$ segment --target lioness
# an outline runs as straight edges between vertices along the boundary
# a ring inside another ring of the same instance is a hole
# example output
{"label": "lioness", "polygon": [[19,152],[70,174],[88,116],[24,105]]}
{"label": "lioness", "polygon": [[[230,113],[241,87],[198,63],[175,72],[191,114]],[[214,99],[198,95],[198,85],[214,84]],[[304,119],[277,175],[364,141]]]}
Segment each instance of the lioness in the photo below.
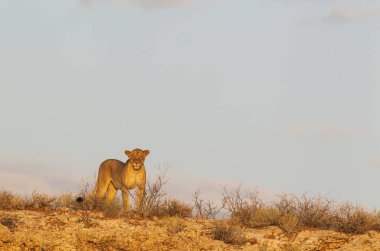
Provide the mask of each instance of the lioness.
{"label": "lioness", "polygon": [[98,177],[95,189],[97,199],[102,199],[106,192],[106,203],[109,203],[114,200],[117,191],[119,188],[122,192],[123,205],[126,213],[130,212],[129,197],[129,189],[138,188],[137,195],[137,212],[140,213],[144,197],[146,181],[146,172],[144,163],[145,159],[150,152],[147,150],[135,149],[132,151],[125,150],[125,154],[130,158],[124,163],[115,159],[109,159],[104,161],[99,168]]}

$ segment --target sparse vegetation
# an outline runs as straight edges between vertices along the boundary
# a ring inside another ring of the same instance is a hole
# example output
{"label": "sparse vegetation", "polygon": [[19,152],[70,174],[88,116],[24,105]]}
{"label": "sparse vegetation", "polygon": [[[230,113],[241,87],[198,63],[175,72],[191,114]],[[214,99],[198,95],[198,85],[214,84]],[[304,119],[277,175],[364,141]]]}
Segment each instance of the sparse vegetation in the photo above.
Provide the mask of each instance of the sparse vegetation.
{"label": "sparse vegetation", "polygon": [[2,189],[0,191],[0,210],[5,210],[20,209],[24,209],[25,207],[25,199],[20,196],[13,193],[9,191]]}
{"label": "sparse vegetation", "polygon": [[166,175],[167,168],[163,168],[165,169],[160,169],[161,172],[158,175],[153,183],[148,181],[146,185],[146,190],[142,207],[142,215],[146,217],[157,216],[159,215],[160,207],[161,206],[163,201],[166,194],[163,190],[163,186],[168,182],[168,178],[167,180]]}
{"label": "sparse vegetation", "polygon": [[90,228],[96,225],[94,223],[92,220],[90,215],[88,211],[81,214],[81,218],[80,219],[83,223],[85,228]]}
{"label": "sparse vegetation", "polygon": [[13,215],[7,215],[0,218],[0,224],[1,224],[11,230],[13,230],[16,226],[17,222],[19,221],[17,216]]}
{"label": "sparse vegetation", "polygon": [[164,201],[158,208],[157,216],[164,217],[168,216],[171,217],[175,217],[173,216],[184,218],[193,216],[192,215],[192,210],[191,206],[178,200],[179,199],[165,199]]}
{"label": "sparse vegetation", "polygon": [[91,181],[82,181],[82,187],[80,191],[76,197],[76,209],[85,210],[85,211],[89,210],[93,210],[97,209],[98,204],[99,204],[96,198],[94,191],[96,183],[95,179]]}
{"label": "sparse vegetation", "polygon": [[[222,207],[215,206],[212,202],[203,200],[200,195],[200,191],[196,191],[193,195],[193,205],[168,197],[163,188],[168,181],[165,168],[156,178],[153,182],[148,182],[142,209],[142,217],[169,217],[184,218],[193,217],[199,219],[215,219],[222,209],[227,213],[233,224],[251,228],[258,228],[272,226],[277,226],[287,234],[294,233],[301,228],[308,228],[329,229],[352,234],[361,234],[371,230],[380,231],[380,212],[367,210],[359,206],[348,203],[337,203],[321,196],[309,196],[305,194],[298,197],[290,194],[281,194],[276,202],[272,204],[263,203],[256,191],[243,195],[239,186],[232,189],[222,188]],[[34,191],[30,196],[20,196],[4,189],[0,190],[0,210],[41,210],[46,211],[63,209],[88,211],[99,210],[107,217],[116,218],[123,216],[123,207],[121,199],[118,197],[109,204],[97,201],[93,192],[95,183],[85,182],[79,194],[64,193],[53,196]],[[91,220],[85,215],[80,218],[86,228],[93,226]],[[228,229],[229,225],[218,226],[219,230],[233,231],[235,229]],[[12,226],[11,219],[2,219],[2,224]]]}
{"label": "sparse vegetation", "polygon": [[282,229],[285,233],[291,233],[296,231],[298,227],[305,227],[336,230],[342,232],[356,234],[364,233],[371,230],[380,230],[380,219],[378,211],[369,212],[361,207],[347,203],[343,203],[336,205],[332,200],[318,196],[314,197],[304,194],[299,197],[294,195],[284,194],[279,195],[280,200],[272,205],[265,205],[258,197],[258,195],[255,191],[247,196],[243,196],[238,185],[234,190],[223,188],[223,205],[230,215],[232,220],[244,226],[252,228],[271,226],[277,226]]}
{"label": "sparse vegetation", "polygon": [[279,210],[281,215],[292,215],[297,217],[299,222],[300,226],[320,228],[323,229],[327,229],[331,226],[332,220],[332,216],[333,204],[332,200],[330,200],[321,196],[314,197],[308,196],[304,194],[299,197],[292,195],[286,194],[282,194],[278,196],[280,199],[276,206]]}
{"label": "sparse vegetation", "polygon": [[26,208],[33,209],[52,209],[53,207],[52,205],[55,198],[46,194],[43,194],[36,191],[33,191],[30,197],[26,199]]}
{"label": "sparse vegetation", "polygon": [[229,222],[223,222],[216,222],[211,232],[212,238],[216,240],[220,240],[228,244],[237,245],[242,245],[246,243],[247,241],[244,235],[244,232],[240,227]]}
{"label": "sparse vegetation", "polygon": [[242,196],[239,186],[232,190],[229,190],[226,188],[223,189],[223,204],[225,208],[229,213],[233,221],[250,228],[264,227],[273,225],[277,225],[280,215],[279,211],[276,207],[270,206],[265,205],[258,197],[258,193],[256,191],[251,193],[246,197]]}
{"label": "sparse vegetation", "polygon": [[75,197],[70,193],[62,193],[57,196],[56,195],[50,205],[53,210],[56,210],[60,208],[74,208],[76,205],[75,201]]}
{"label": "sparse vegetation", "polygon": [[333,213],[331,225],[332,229],[343,232],[348,233],[357,234],[361,234],[366,232],[370,230],[379,230],[378,226],[379,226],[380,222],[377,212],[369,212],[365,211],[361,206],[354,205],[347,203],[341,203]]}
{"label": "sparse vegetation", "polygon": [[186,225],[184,220],[178,217],[169,217],[166,224],[167,228],[167,231],[171,234],[175,234],[184,230]]}
{"label": "sparse vegetation", "polygon": [[146,217],[150,217],[154,216],[161,217],[175,217],[173,216],[182,217],[192,217],[192,210],[191,206],[176,199],[168,198],[166,193],[163,189],[164,185],[169,181],[166,176],[167,168],[161,168],[159,173],[153,182],[147,182],[147,186],[142,207],[142,215]]}
{"label": "sparse vegetation", "polygon": [[295,232],[297,228],[299,225],[299,220],[297,216],[290,214],[284,214],[280,216],[278,220],[278,227],[288,234]]}
{"label": "sparse vegetation", "polygon": [[215,206],[211,201],[208,201],[204,202],[204,200],[200,198],[200,192],[198,189],[193,195],[193,201],[194,205],[193,206],[194,213],[194,217],[200,219],[215,219],[222,208],[220,207]]}

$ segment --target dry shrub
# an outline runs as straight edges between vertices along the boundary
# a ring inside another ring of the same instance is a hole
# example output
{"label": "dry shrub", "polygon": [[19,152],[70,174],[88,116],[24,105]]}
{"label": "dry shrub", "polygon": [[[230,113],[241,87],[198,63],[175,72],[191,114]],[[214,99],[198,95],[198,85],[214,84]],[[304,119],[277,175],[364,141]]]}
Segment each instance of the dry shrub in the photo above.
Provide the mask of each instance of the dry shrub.
{"label": "dry shrub", "polygon": [[[169,181],[166,175],[168,168],[167,166],[159,166],[159,173],[153,182],[148,181],[146,186],[146,190],[142,206],[142,216],[147,217],[157,216],[160,217],[175,217],[173,216],[182,217],[192,217],[192,210],[191,206],[176,199],[165,198],[167,195],[163,189],[164,185]],[[135,193],[131,193],[132,197],[134,197]]]}
{"label": "dry shrub", "polygon": [[361,207],[347,203],[343,203],[337,206],[333,205],[336,204],[331,200],[320,196],[312,197],[308,196],[305,194],[299,197],[287,194],[283,194],[279,196],[280,200],[276,205],[282,216],[287,218],[280,218],[279,227],[283,229],[286,232],[295,228],[297,220],[298,219],[300,226],[307,227],[314,227],[324,229],[331,229],[347,233],[357,234],[364,233],[370,230],[375,230],[380,229],[380,218],[378,212],[369,212]]}
{"label": "dry shrub", "polygon": [[299,226],[306,227],[313,227],[323,229],[330,229],[353,234],[361,234],[371,230],[380,230],[380,212],[369,212],[361,207],[346,203],[340,204],[337,208],[332,200],[319,196],[312,197],[304,194],[299,197],[289,194],[282,194],[279,196],[280,200],[272,206],[265,205],[257,198],[257,193],[253,193],[247,197],[242,196],[240,190],[240,186],[232,190],[223,189],[223,204],[229,213],[231,219],[245,226],[253,228],[274,225],[280,227],[284,232],[289,233],[295,232]]}
{"label": "dry shrub", "polygon": [[[240,186],[240,185],[233,189],[229,189],[226,187],[223,188],[222,195],[222,203],[224,208],[232,215],[238,215],[242,209],[243,208],[247,207],[247,205],[254,207],[258,207],[261,203],[257,199],[257,197],[251,196],[251,201],[247,202],[247,198],[241,195]],[[251,194],[254,195],[256,194]]]}
{"label": "dry shrub", "polygon": [[171,234],[175,234],[179,232],[183,231],[186,225],[184,220],[178,217],[172,217],[168,219],[166,223],[167,231]]}
{"label": "dry shrub", "polygon": [[75,208],[76,205],[74,196],[70,193],[62,193],[54,197],[54,199],[51,203],[51,206],[53,210],[55,210],[61,208]]}
{"label": "dry shrub", "polygon": [[208,201],[204,202],[204,200],[200,198],[200,192],[198,189],[193,195],[193,204],[194,202],[193,208],[195,212],[194,214],[195,218],[202,219],[215,219],[218,214],[222,208],[220,206],[220,208],[216,206],[210,201]]}
{"label": "dry shrub", "polygon": [[158,209],[158,216],[164,217],[168,216],[171,217],[175,217],[173,216],[184,218],[193,216],[192,215],[192,210],[191,206],[176,199],[165,199],[163,203],[159,205]]}
{"label": "dry shrub", "polygon": [[5,210],[20,209],[24,209],[26,205],[25,200],[21,197],[9,191],[2,189],[0,191],[0,210]]}
{"label": "dry shrub", "polygon": [[296,198],[297,206],[297,215],[299,219],[301,225],[311,227],[325,228],[329,228],[331,223],[331,211],[333,204],[331,200],[319,196],[317,197],[308,197],[305,193],[300,198]]}
{"label": "dry shrub", "polygon": [[76,202],[75,207],[76,209],[85,210],[93,210],[98,209],[98,201],[97,201],[95,192],[96,180],[92,180],[94,181],[82,181],[82,187],[80,191],[76,197]]}
{"label": "dry shrub", "polygon": [[257,208],[253,207],[249,207],[243,208],[238,216],[239,221],[245,226],[253,228],[267,227],[268,226],[277,225],[280,216],[279,212],[276,208],[269,206],[262,206]]}
{"label": "dry shrub", "polygon": [[356,205],[354,205],[347,203],[341,203],[338,207],[334,213],[333,221],[332,224],[332,228],[338,231],[355,234],[361,234],[366,232],[370,230],[374,230],[378,229],[379,223],[378,213],[375,212],[371,213],[368,212],[361,207]]}
{"label": "dry shrub", "polygon": [[259,198],[257,192],[250,193],[248,196],[243,196],[240,190],[240,186],[233,189],[224,188],[222,193],[223,197],[223,204],[230,216],[231,220],[247,227],[254,228],[272,226],[277,226],[287,233],[292,233],[300,226],[321,228],[326,229],[330,229],[333,224],[333,202],[320,196],[314,197],[310,197],[305,194],[299,197],[293,195],[285,194],[280,195],[280,200],[273,205],[265,205]]}
{"label": "dry shrub", "polygon": [[297,216],[290,214],[284,214],[279,217],[278,223],[278,227],[284,231],[284,232],[289,234],[295,232],[299,224],[299,220]]}
{"label": "dry shrub", "polygon": [[275,203],[275,205],[278,209],[279,210],[281,215],[290,214],[295,215],[297,211],[296,202],[296,197],[292,195],[283,193],[283,194],[278,195],[279,199],[279,201]]}
{"label": "dry shrub", "polygon": [[247,241],[245,237],[245,235],[242,229],[238,226],[228,222],[216,222],[211,232],[212,238],[216,240],[220,240],[228,244],[238,245],[242,245],[246,243]]}
{"label": "dry shrub", "polygon": [[224,208],[228,211],[232,220],[237,222],[247,227],[255,228],[258,227],[264,227],[272,225],[277,225],[280,215],[279,211],[276,207],[270,206],[265,205],[258,197],[257,191],[250,193],[249,196],[245,196],[245,197],[241,195],[240,186],[232,190],[225,188],[223,190],[223,204]]}
{"label": "dry shrub", "polygon": [[14,209],[19,210],[23,209],[44,210],[56,210],[64,207],[69,208],[73,208],[75,205],[75,201],[74,196],[70,193],[64,193],[54,196],[46,194],[41,193],[34,190],[31,195],[22,197],[11,192],[4,190],[0,190],[0,209],[5,210],[10,210]]}
{"label": "dry shrub", "polygon": [[7,215],[0,218],[0,224],[1,224],[11,230],[13,230],[16,226],[16,225],[19,221],[18,217],[15,215]]}
{"label": "dry shrub", "polygon": [[159,215],[160,207],[163,203],[163,199],[166,195],[167,194],[163,191],[163,187],[168,181],[167,177],[166,179],[166,174],[167,168],[162,169],[161,167],[160,172],[153,183],[152,183],[148,181],[146,187],[146,191],[144,195],[144,199],[142,207],[142,215],[148,217],[154,216],[158,216]]}
{"label": "dry shrub", "polygon": [[48,196],[50,195],[40,193],[36,191],[33,191],[31,195],[31,196],[26,199],[26,208],[31,209],[52,209],[52,205],[54,200],[54,197]]}
{"label": "dry shrub", "polygon": [[376,209],[373,213],[373,216],[375,220],[375,222],[372,227],[372,230],[380,232],[380,211],[376,211]]}
{"label": "dry shrub", "polygon": [[332,218],[333,202],[329,199],[318,196],[314,197],[308,196],[304,194],[299,197],[294,195],[284,194],[279,195],[280,200],[275,204],[279,211],[281,215],[292,215],[298,218],[299,225],[307,227],[315,227],[325,229],[329,228],[332,222]]}

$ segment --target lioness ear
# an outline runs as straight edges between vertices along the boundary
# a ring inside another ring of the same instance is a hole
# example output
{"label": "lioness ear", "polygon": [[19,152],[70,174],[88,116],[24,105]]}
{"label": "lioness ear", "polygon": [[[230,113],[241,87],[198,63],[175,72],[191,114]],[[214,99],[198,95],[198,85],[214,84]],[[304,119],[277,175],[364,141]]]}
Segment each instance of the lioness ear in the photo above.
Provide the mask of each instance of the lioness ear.
{"label": "lioness ear", "polygon": [[128,150],[125,150],[125,153],[130,159],[131,155],[132,152]]}
{"label": "lioness ear", "polygon": [[146,158],[147,154],[148,156],[150,152],[149,150],[144,150],[143,152]]}

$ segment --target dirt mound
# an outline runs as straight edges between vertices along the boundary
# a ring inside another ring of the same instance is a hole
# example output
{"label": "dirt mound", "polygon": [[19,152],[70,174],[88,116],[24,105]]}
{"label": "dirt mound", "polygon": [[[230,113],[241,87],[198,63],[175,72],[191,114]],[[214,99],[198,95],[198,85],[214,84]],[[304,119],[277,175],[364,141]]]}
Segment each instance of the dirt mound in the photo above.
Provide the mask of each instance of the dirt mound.
{"label": "dirt mound", "polygon": [[151,219],[133,219],[129,218],[115,219],[107,219],[100,213],[63,209],[56,212],[14,211],[0,211],[0,250],[380,250],[380,233],[372,231],[362,235],[349,235],[328,230],[307,230],[291,235],[286,235],[278,227],[271,227],[259,229],[244,229],[241,233],[246,241],[241,245],[226,244],[222,241],[213,239],[213,230],[216,224],[216,220],[200,220],[175,218]]}

